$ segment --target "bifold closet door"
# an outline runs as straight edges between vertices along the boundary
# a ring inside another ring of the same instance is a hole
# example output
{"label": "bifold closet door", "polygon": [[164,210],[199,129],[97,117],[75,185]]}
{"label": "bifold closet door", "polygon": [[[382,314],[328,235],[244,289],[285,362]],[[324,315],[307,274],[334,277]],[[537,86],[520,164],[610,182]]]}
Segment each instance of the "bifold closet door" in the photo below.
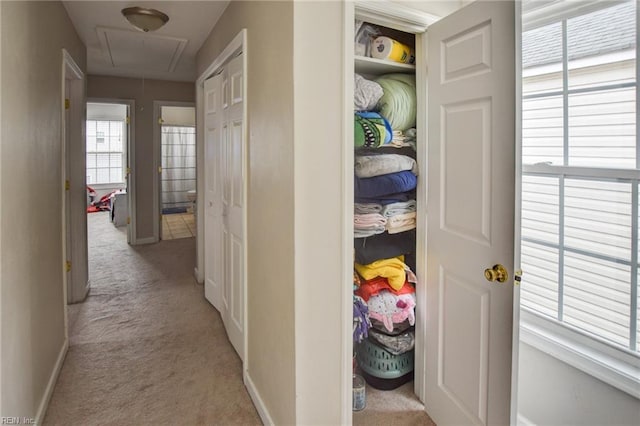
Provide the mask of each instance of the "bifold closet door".
{"label": "bifold closet door", "polygon": [[222,121],[223,75],[217,75],[205,81],[204,88],[205,125],[204,174],[205,181],[204,190],[204,231],[205,297],[222,315],[223,311],[223,291],[224,267],[225,263],[223,245],[223,212],[222,193],[223,167]]}
{"label": "bifold closet door", "polygon": [[245,251],[244,219],[246,170],[245,172],[245,155],[243,58],[241,54],[229,62],[221,73],[205,81],[205,211],[205,296],[221,314],[229,340],[242,360],[244,357]]}
{"label": "bifold closet door", "polygon": [[[515,14],[513,1],[477,1],[428,27],[429,88],[428,207],[427,313],[426,372],[426,409],[437,425],[468,424],[509,424],[512,355],[515,167]],[[492,267],[502,264],[508,272],[508,279],[503,283]]]}
{"label": "bifold closet door", "polygon": [[226,76],[223,83],[224,90],[222,131],[224,163],[223,172],[223,241],[225,264],[223,301],[224,305],[222,316],[229,339],[242,360],[244,352],[244,267],[245,249],[244,245],[245,173],[244,159],[245,155],[243,74],[243,56],[241,55],[230,61],[226,68]]}

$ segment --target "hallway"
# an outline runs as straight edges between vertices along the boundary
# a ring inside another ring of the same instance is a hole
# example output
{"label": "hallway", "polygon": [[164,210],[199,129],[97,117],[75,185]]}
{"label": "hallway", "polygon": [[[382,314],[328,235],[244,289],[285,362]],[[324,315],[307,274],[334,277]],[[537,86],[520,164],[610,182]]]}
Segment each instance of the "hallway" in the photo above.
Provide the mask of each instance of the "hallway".
{"label": "hallway", "polygon": [[88,215],[90,294],[84,303],[69,306],[69,334],[70,346],[44,421],[44,425],[151,424],[210,424],[262,424],[242,382],[241,362],[228,341],[219,314],[204,298],[202,289],[193,278],[195,243],[193,237],[161,242],[157,244],[133,247],[126,243],[126,228],[114,228],[104,212]]}

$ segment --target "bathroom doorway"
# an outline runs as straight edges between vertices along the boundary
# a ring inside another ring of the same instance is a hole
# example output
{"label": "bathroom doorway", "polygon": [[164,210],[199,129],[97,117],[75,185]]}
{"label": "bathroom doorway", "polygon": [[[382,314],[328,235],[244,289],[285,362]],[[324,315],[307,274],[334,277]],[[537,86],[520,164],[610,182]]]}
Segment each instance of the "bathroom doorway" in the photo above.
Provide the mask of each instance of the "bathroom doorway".
{"label": "bathroom doorway", "polygon": [[196,197],[196,156],[195,107],[160,103],[156,109],[159,114],[158,120],[160,141],[159,194],[159,204],[160,222],[159,231],[161,240],[195,237],[196,233],[195,207]]}

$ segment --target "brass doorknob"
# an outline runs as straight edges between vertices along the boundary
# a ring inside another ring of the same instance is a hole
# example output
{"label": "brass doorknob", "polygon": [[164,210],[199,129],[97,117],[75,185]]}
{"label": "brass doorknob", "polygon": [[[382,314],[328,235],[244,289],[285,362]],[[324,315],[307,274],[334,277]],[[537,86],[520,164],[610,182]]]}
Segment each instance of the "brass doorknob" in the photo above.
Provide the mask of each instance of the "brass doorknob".
{"label": "brass doorknob", "polygon": [[485,269],[484,273],[485,277],[488,281],[492,282],[496,281],[500,283],[504,283],[508,278],[508,273],[504,266],[500,264],[496,264],[490,269]]}

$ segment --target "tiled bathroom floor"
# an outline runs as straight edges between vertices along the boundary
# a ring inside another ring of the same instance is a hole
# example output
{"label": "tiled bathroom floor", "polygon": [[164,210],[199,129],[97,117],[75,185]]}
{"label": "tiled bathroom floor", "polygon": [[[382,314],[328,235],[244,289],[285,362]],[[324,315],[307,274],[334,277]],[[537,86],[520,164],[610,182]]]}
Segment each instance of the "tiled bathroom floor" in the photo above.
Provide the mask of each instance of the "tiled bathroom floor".
{"label": "tiled bathroom floor", "polygon": [[162,240],[167,240],[192,237],[196,236],[195,216],[191,213],[179,213],[177,214],[170,214],[162,215]]}

